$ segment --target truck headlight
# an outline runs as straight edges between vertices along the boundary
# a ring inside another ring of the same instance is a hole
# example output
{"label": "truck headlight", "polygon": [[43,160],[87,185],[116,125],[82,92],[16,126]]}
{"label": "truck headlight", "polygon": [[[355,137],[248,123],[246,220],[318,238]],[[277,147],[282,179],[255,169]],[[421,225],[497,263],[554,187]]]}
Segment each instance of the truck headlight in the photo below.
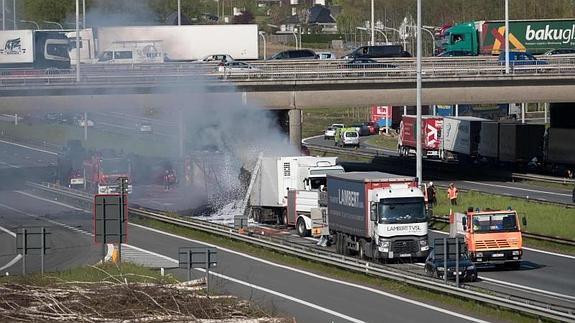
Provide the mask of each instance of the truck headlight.
{"label": "truck headlight", "polygon": [[419,240],[420,247],[421,246],[427,246],[428,244],[428,243],[427,239],[423,239],[425,240]]}
{"label": "truck headlight", "polygon": [[518,256],[522,253],[518,250],[514,250],[513,252],[512,250],[512,255],[514,256]]}
{"label": "truck headlight", "polygon": [[390,244],[390,241],[388,240],[383,239],[382,237],[381,239],[380,237],[379,242],[380,247],[385,248],[389,248]]}
{"label": "truck headlight", "polygon": [[475,270],[475,266],[471,265],[466,268],[468,270]]}
{"label": "truck headlight", "polygon": [[483,256],[482,252],[479,252],[474,255],[478,258],[482,258]]}

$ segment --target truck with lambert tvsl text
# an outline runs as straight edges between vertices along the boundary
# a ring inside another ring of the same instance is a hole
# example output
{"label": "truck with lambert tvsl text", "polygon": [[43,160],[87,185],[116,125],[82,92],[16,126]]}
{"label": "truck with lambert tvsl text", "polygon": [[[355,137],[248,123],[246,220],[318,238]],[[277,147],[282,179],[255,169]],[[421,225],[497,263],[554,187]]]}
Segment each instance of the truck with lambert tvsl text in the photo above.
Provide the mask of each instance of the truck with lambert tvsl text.
{"label": "truck with lambert tvsl text", "polygon": [[[541,54],[554,49],[571,48],[575,46],[575,19],[568,19],[515,20],[509,20],[509,47],[511,51],[527,51],[533,54]],[[476,21],[457,24],[442,32],[438,35],[441,52],[450,53],[459,53],[450,56],[471,55],[497,55],[505,50],[505,21],[501,20]]]}
{"label": "truck with lambert tvsl text", "polygon": [[350,173],[327,175],[327,224],[331,238],[335,244],[337,252],[344,255],[357,254],[360,258],[383,259],[424,259],[429,253],[428,236],[428,219],[425,208],[424,193],[418,186],[417,178],[378,172],[348,172]]}

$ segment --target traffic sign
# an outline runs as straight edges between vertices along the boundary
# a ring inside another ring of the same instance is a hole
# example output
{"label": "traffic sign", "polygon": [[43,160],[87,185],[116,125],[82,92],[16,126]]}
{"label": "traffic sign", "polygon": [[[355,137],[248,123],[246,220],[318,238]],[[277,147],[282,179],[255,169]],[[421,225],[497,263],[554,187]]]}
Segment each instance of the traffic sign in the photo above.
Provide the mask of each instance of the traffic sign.
{"label": "traffic sign", "polygon": [[127,241],[128,207],[127,196],[118,194],[101,194],[95,195],[94,204],[94,235],[96,243],[123,243]]}

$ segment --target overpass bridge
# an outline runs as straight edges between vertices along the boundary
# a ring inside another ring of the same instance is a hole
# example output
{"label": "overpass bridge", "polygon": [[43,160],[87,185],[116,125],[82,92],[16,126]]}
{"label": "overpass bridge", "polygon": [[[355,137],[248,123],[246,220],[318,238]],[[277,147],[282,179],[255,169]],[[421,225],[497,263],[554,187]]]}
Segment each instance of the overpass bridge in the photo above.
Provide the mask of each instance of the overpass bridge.
{"label": "overpass bridge", "polygon": [[[219,71],[215,65],[173,63],[146,65],[105,65],[83,66],[80,82],[76,82],[74,70],[55,74],[27,75],[0,75],[0,111],[47,110],[87,107],[136,107],[146,105],[162,107],[186,105],[190,102],[198,102],[198,98],[209,101],[211,97],[224,98],[246,104],[257,104],[267,109],[290,110],[290,123],[299,127],[299,110],[310,108],[354,107],[375,104],[398,105],[415,105],[415,68],[413,60],[396,60],[370,66],[352,66],[341,61],[324,62],[320,61],[279,63],[261,62],[253,63],[251,68],[238,71],[229,70]],[[514,66],[511,74],[505,74],[503,66],[493,59],[426,60],[423,64],[423,104],[492,104],[512,102],[575,102],[575,58],[557,59],[541,65]]]}

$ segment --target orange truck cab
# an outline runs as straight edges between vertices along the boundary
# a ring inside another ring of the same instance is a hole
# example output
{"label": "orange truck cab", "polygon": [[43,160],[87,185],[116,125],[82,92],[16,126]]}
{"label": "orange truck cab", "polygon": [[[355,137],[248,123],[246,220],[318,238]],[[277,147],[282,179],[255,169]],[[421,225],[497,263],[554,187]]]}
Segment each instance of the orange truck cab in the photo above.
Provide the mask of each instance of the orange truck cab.
{"label": "orange truck cab", "polygon": [[[499,211],[487,210],[483,211],[469,209],[464,215],[460,214],[461,224],[460,229],[464,235],[470,258],[474,263],[501,264],[509,265],[515,268],[519,268],[522,255],[522,238],[521,229],[517,212],[513,210],[497,210]],[[526,225],[526,220],[524,217],[521,224]]]}

